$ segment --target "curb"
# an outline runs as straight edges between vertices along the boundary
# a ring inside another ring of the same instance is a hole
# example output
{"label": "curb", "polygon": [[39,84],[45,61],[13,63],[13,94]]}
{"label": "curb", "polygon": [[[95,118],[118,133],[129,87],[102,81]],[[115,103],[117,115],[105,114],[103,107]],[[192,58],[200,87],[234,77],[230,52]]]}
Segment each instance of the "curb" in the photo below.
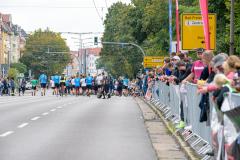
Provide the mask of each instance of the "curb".
{"label": "curb", "polygon": [[154,105],[142,98],[139,98],[142,100],[146,102],[154,111],[158,113],[159,117],[161,117],[162,120],[166,127],[171,131],[171,135],[176,142],[177,142],[179,146],[180,144],[181,149],[185,154],[189,160],[199,160],[199,158],[194,157],[194,151],[190,148],[192,147],[188,146],[187,142],[186,142],[182,139],[180,135],[179,135],[173,130],[169,124],[169,122],[164,118],[166,117],[162,116],[161,111],[158,110]]}

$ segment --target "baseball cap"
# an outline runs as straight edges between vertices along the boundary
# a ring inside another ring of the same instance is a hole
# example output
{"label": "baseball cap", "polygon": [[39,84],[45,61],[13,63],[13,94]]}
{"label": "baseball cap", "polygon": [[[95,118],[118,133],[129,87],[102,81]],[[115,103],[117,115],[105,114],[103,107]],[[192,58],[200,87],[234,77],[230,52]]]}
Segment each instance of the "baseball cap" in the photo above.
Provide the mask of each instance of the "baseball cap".
{"label": "baseball cap", "polygon": [[174,56],[173,59],[178,60],[180,60],[180,57],[178,56]]}
{"label": "baseball cap", "polygon": [[201,47],[197,48],[197,54],[199,52],[203,53],[204,51],[205,50]]}
{"label": "baseball cap", "polygon": [[224,63],[225,59],[225,57],[221,55],[216,55],[218,56],[214,57],[213,61],[214,59],[214,67],[216,68],[220,66]]}

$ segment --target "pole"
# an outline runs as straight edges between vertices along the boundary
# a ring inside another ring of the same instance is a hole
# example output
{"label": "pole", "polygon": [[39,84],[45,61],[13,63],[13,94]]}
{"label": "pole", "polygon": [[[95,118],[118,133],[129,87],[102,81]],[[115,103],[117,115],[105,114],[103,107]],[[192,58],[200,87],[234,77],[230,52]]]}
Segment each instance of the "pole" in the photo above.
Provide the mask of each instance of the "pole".
{"label": "pole", "polygon": [[85,67],[84,74],[86,74],[86,65],[87,61],[86,60],[86,47],[85,50],[85,58],[84,59],[85,63],[84,67],[85,65],[84,69]]}
{"label": "pole", "polygon": [[179,20],[178,7],[178,0],[176,0],[176,18],[177,32],[177,51],[176,49],[178,55],[179,53]]}
{"label": "pole", "polygon": [[234,0],[231,0],[231,14],[230,29],[230,55],[234,55]]}
{"label": "pole", "polygon": [[170,55],[172,51],[172,0],[169,0],[169,35],[170,49]]}
{"label": "pole", "polygon": [[[1,70],[2,56],[1,47],[2,47],[1,43],[0,43],[0,78],[5,77],[4,76],[4,74],[2,74],[2,77],[1,76],[2,70]],[[0,42],[3,42],[2,41],[2,39],[1,36],[2,38],[1,32],[2,34],[1,29],[1,28],[0,26]]]}
{"label": "pole", "polygon": [[146,56],[145,53],[141,47],[133,43],[128,43],[114,42],[99,42],[97,43],[108,44],[118,44],[131,45],[138,47],[142,52],[143,56]]}

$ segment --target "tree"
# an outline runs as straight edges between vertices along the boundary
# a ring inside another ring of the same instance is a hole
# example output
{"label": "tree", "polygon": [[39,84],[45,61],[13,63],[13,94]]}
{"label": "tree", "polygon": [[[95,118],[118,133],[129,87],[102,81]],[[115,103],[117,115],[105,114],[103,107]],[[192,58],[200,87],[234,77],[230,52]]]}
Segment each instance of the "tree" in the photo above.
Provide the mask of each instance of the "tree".
{"label": "tree", "polygon": [[16,69],[21,73],[27,73],[27,66],[20,62],[19,63],[15,62],[16,63],[11,63],[10,66],[10,68],[15,68]]}
{"label": "tree", "polygon": [[17,74],[19,74],[19,71],[18,70],[14,68],[10,68],[8,71],[8,77],[10,80],[13,76],[14,78],[15,83],[17,83]]}
{"label": "tree", "polygon": [[53,75],[56,72],[62,73],[64,68],[67,66],[70,61],[70,55],[68,54],[52,54],[48,55],[46,52],[48,47],[50,50],[50,52],[70,52],[69,48],[66,44],[65,39],[62,38],[60,33],[55,33],[51,31],[47,28],[47,29],[43,31],[40,29],[29,35],[29,37],[27,40],[26,45],[24,48],[23,55],[20,59],[20,63],[21,62],[26,65],[28,70],[32,70],[32,74],[34,74],[36,78],[40,76],[42,71],[45,71],[46,75],[49,76]]}

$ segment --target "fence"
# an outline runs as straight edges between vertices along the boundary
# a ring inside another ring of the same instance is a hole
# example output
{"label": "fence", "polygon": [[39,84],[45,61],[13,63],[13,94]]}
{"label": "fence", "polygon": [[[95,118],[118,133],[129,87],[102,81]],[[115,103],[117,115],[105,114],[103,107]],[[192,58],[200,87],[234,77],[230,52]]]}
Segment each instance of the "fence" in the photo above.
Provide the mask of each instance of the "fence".
{"label": "fence", "polygon": [[[181,116],[180,112],[181,112],[180,104],[182,101],[183,107],[182,107],[183,111],[185,126],[192,125],[191,134],[184,140],[187,141],[194,136],[198,137],[191,145],[191,148],[201,142],[207,143],[202,148],[198,150],[198,154],[203,154],[212,149],[212,134],[210,125],[212,106],[213,108],[213,103],[211,100],[212,95],[213,94],[209,93],[209,98],[210,102],[208,121],[206,122],[200,122],[200,116],[201,110],[199,106],[201,99],[201,95],[197,95],[197,85],[188,83],[186,83],[186,97],[184,94],[180,93],[180,89],[178,85],[171,84],[168,86],[164,83],[158,80],[152,87],[152,96],[153,100],[152,101],[165,115],[167,119],[174,116],[174,118],[170,120],[174,123],[178,118],[179,120]],[[231,94],[226,96],[228,100],[232,109],[240,105],[240,94]],[[204,156],[203,160],[209,159],[211,156]],[[182,136],[188,131],[186,130],[182,132]],[[185,102],[188,102],[186,107]],[[177,129],[176,132],[177,132],[181,129]]]}

